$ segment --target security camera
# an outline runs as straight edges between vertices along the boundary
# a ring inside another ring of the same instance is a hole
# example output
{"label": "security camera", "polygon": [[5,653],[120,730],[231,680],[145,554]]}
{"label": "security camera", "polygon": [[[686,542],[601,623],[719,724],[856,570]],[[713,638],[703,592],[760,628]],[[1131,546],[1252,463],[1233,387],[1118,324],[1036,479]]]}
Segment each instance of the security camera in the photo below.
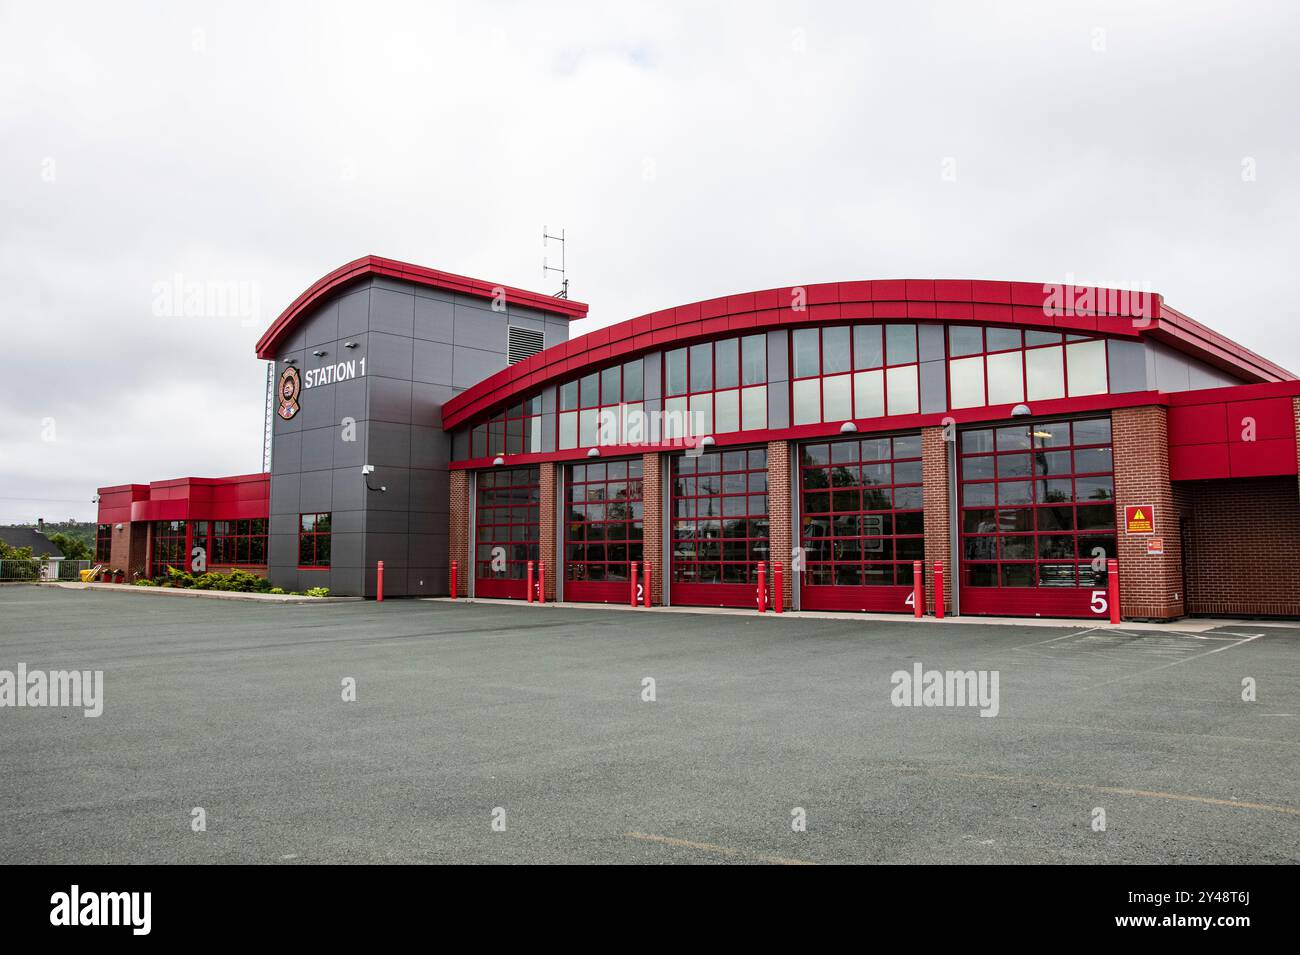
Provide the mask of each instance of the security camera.
{"label": "security camera", "polygon": [[373,465],[369,464],[365,464],[362,469],[363,476],[367,476],[374,473],[375,469]]}

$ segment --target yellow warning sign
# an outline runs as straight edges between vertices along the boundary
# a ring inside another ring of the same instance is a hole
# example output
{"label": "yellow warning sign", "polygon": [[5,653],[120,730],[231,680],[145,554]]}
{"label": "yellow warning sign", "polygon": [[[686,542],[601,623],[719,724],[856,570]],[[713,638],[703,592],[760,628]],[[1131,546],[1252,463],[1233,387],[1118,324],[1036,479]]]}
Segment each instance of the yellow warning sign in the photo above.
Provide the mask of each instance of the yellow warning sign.
{"label": "yellow warning sign", "polygon": [[1150,505],[1125,506],[1125,516],[1126,534],[1152,534],[1154,530],[1154,508]]}

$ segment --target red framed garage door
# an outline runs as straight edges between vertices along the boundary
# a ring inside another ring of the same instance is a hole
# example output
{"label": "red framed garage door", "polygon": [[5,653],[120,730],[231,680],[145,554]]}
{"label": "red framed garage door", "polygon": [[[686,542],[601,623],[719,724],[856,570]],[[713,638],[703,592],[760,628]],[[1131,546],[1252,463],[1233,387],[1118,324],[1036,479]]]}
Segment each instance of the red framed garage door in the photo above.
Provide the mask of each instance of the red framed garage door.
{"label": "red framed garage door", "polygon": [[539,469],[535,466],[478,472],[476,477],[475,518],[476,557],[475,564],[475,596],[523,599],[527,596],[527,561],[538,561],[540,504]]}
{"label": "red framed garage door", "polygon": [[672,524],[672,555],[671,601],[677,605],[750,607],[755,605],[759,562],[769,560],[769,535],[766,448],[756,448],[706,453],[696,457],[681,455],[674,458],[671,492]]}
{"label": "red framed garage door", "polygon": [[802,609],[911,613],[908,602],[913,586],[913,560],[924,560],[921,442],[919,433],[805,444],[800,448],[800,541],[804,560],[800,604]]}
{"label": "red framed garage door", "polygon": [[634,459],[574,465],[567,469],[565,500],[565,567],[564,596],[566,600],[614,603],[627,603],[630,599],[630,562],[642,560],[643,532],[642,460]]}
{"label": "red framed garage door", "polygon": [[1083,418],[970,429],[960,433],[958,461],[961,541],[961,609],[962,613],[1020,616],[1106,617],[1106,558],[1116,557],[1116,525],[1110,419]]}

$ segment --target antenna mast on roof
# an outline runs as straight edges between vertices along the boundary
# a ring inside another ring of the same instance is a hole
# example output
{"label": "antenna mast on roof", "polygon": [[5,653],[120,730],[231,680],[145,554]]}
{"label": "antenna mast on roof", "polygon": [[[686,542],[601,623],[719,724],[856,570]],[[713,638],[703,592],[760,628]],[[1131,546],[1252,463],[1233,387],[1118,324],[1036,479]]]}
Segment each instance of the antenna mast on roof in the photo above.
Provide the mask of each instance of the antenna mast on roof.
{"label": "antenna mast on roof", "polygon": [[544,225],[543,232],[544,249],[549,240],[554,240],[559,242],[561,246],[561,266],[557,268],[549,266],[546,255],[543,259],[543,274],[544,278],[551,272],[560,272],[562,279],[562,286],[560,291],[554,294],[553,298],[568,299],[568,284],[565,253],[566,245],[565,231],[563,228],[558,236],[549,234]]}

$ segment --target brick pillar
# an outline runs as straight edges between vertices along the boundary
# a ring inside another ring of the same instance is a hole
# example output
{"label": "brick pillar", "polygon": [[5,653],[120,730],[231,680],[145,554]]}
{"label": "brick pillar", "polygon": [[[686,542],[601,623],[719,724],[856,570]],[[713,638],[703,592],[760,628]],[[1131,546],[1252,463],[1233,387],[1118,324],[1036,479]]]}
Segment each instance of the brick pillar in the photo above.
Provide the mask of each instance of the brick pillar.
{"label": "brick pillar", "polygon": [[469,533],[470,502],[469,497],[469,471],[462,469],[450,471],[449,484],[450,489],[449,516],[449,559],[458,561],[457,597],[468,596],[470,578],[474,571]]}
{"label": "brick pillar", "polygon": [[147,573],[146,554],[148,527],[147,522],[122,522],[120,530],[117,524],[112,524],[109,560],[103,563],[107,570],[123,570],[128,581],[137,573],[142,576]]}
{"label": "brick pillar", "polygon": [[545,566],[545,599],[554,601],[556,590],[556,575],[562,571],[557,562],[556,531],[556,499],[558,482],[562,479],[564,467],[553,462],[544,462],[539,465],[539,559]]}
{"label": "brick pillar", "polygon": [[924,571],[926,612],[933,615],[935,609],[934,566],[936,561],[942,562],[944,570],[944,607],[946,613],[951,611],[957,568],[952,566],[951,545],[953,528],[949,512],[950,490],[948,463],[948,443],[944,439],[944,426],[922,428],[922,460],[924,527]]}
{"label": "brick pillar", "polygon": [[[1185,612],[1179,512],[1170,481],[1166,408],[1159,405],[1115,410],[1112,414],[1112,436],[1116,497],[1116,519],[1121,595],[1122,618],[1165,620],[1183,616]],[[1128,535],[1125,528],[1125,507],[1150,504],[1155,510],[1154,533],[1148,536]],[[1164,556],[1149,556],[1146,551],[1147,541],[1153,537],[1163,539]]]}
{"label": "brick pillar", "polygon": [[795,575],[792,571],[791,561],[793,545],[791,467],[791,443],[787,441],[770,441],[767,446],[768,460],[769,529],[770,539],[769,564],[769,587],[771,583],[775,563],[780,562],[783,568],[783,604],[788,608],[793,606],[792,598]]}
{"label": "brick pillar", "polygon": [[642,455],[643,474],[642,485],[643,561],[649,563],[651,570],[651,600],[653,605],[663,605],[664,560],[664,533],[662,513],[664,470],[668,463],[666,456],[656,452],[649,452]]}

